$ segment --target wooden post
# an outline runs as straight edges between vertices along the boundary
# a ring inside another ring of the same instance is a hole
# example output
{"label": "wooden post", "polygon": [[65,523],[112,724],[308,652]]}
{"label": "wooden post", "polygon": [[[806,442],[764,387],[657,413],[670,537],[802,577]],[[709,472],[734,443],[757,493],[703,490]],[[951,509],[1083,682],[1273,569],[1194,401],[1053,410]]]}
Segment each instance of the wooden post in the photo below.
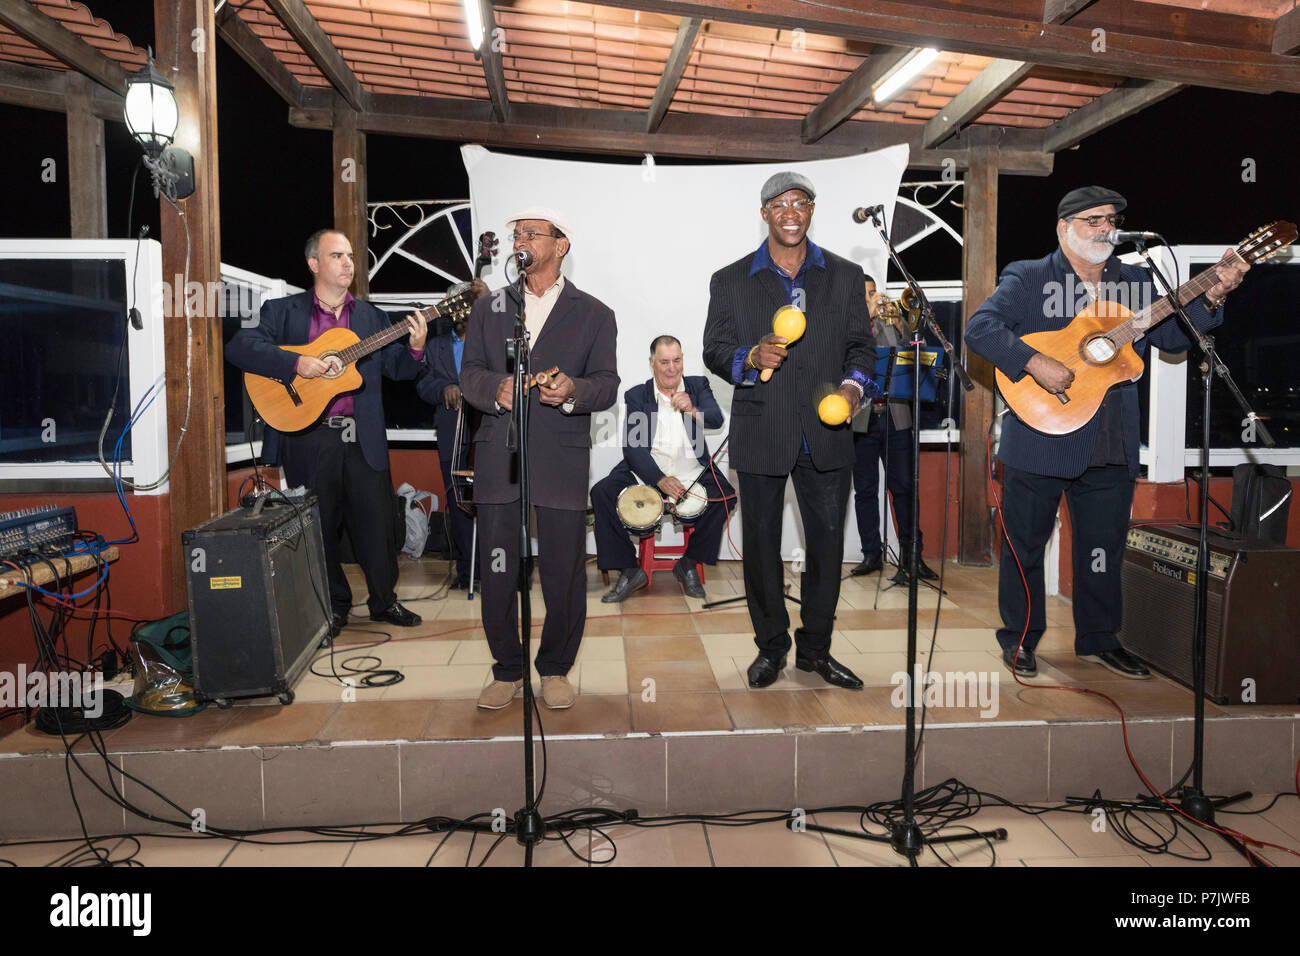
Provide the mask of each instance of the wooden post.
{"label": "wooden post", "polygon": [[70,218],[70,237],[75,238],[106,238],[108,234],[105,168],[104,121],[92,113],[93,84],[89,77],[69,70],[66,75],[67,88],[66,113]]}
{"label": "wooden post", "polygon": [[369,295],[368,278],[369,265],[368,244],[369,227],[367,204],[366,134],[358,129],[358,113],[343,101],[341,97],[335,96],[333,139],[333,167],[332,171],[334,220],[333,227],[347,236],[352,245],[355,258],[355,269],[353,295],[364,300]]}
{"label": "wooden post", "polygon": [[[987,361],[966,350],[966,368],[977,387],[972,391],[963,393],[958,559],[960,563],[986,565],[993,561],[992,547],[993,537],[989,510],[987,437],[993,414],[993,368]],[[966,173],[964,190],[963,261],[963,336],[966,322],[995,289],[997,272],[996,255],[998,170],[986,148],[972,150],[972,162]]]}
{"label": "wooden post", "polygon": [[[185,559],[180,543],[181,533],[225,511],[226,485],[223,356],[220,305],[220,234],[215,60],[217,39],[211,3],[176,3],[171,0],[153,0],[158,69],[175,85],[179,120],[174,144],[194,156],[195,193],[174,206],[163,198],[160,210],[163,278],[169,283],[190,283],[167,297],[169,307],[177,300],[194,304],[166,319],[165,349],[169,455],[181,443],[171,465],[169,496],[171,568],[170,594],[173,611],[186,606]],[[202,290],[202,304],[186,293],[197,288]]]}

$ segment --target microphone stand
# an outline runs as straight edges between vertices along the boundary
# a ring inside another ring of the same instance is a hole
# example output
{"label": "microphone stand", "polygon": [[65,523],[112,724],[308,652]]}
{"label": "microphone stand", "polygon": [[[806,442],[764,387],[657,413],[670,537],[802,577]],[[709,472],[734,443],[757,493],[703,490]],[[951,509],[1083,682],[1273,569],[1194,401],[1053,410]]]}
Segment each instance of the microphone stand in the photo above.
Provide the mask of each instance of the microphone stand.
{"label": "microphone stand", "polygon": [[[904,818],[890,822],[890,835],[879,835],[848,831],[807,823],[802,824],[805,829],[833,833],[871,842],[889,843],[895,852],[908,858],[909,866],[916,867],[918,858],[927,845],[1008,839],[1004,828],[988,831],[926,836],[916,822],[915,785],[916,741],[916,697],[917,617],[920,491],[919,482],[919,434],[920,406],[921,337],[915,333],[911,344],[913,359],[912,405],[913,409],[913,499],[908,579],[908,632],[905,693],[906,697],[905,758],[901,800]],[[948,354],[952,369],[957,369],[966,390],[974,387],[969,377],[955,360],[953,349],[934,320],[932,307],[920,286],[905,267],[889,239],[877,206],[869,214],[891,258],[916,296],[928,326]],[[792,820],[786,826],[792,829]]]}
{"label": "microphone stand", "polygon": [[[529,529],[530,507],[528,448],[530,397],[528,390],[531,363],[529,337],[524,318],[527,265],[531,265],[531,258],[516,258],[519,274],[515,290],[518,302],[513,337],[506,340],[507,363],[514,361],[512,410],[507,435],[507,450],[515,456],[517,477],[520,491],[519,552],[517,584],[519,623],[524,671],[523,688],[524,806],[515,813],[512,820],[487,822],[476,818],[450,825],[445,828],[500,836],[511,831],[525,851],[524,867],[533,866],[533,849],[545,839],[548,830],[562,832],[553,824],[547,824],[540,813],[536,794],[532,720],[536,707],[531,678],[531,610],[530,589],[533,561]],[[624,823],[639,816],[636,810],[619,810],[591,810],[583,819],[583,824]]]}
{"label": "microphone stand", "polygon": [[[1253,422],[1264,444],[1273,448],[1275,441],[1237,387],[1228,369],[1218,357],[1212,337],[1203,332],[1191,321],[1171,284],[1147,251],[1147,237],[1137,237],[1132,240],[1177,316],[1185,331],[1201,351],[1202,405],[1202,423],[1200,449],[1200,483],[1201,487],[1192,651],[1194,705],[1193,782],[1182,788],[1179,808],[1192,819],[1213,826],[1216,809],[1251,797],[1250,791],[1227,797],[1211,798],[1204,792],[1204,740],[1209,564],[1208,530],[1209,522],[1209,463],[1211,390],[1215,374],[1221,378],[1246,415]],[[1069,801],[1094,806],[1131,808],[1133,803],[1069,797]],[[1145,796],[1137,804],[1138,808],[1170,811],[1164,801]],[[1232,842],[1233,847],[1244,853],[1244,849]],[[1163,237],[1152,235],[1167,246]]]}

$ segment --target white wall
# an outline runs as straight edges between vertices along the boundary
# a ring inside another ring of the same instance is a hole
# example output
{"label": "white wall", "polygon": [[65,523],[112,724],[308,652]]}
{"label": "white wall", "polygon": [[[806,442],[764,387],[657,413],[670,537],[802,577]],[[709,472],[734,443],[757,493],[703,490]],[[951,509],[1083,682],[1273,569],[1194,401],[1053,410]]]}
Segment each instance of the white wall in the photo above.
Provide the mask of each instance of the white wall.
{"label": "white wall", "polygon": [[[618,324],[618,359],[622,391],[650,378],[648,343],[659,334],[670,333],[682,341],[687,374],[707,375],[724,412],[729,412],[732,387],[707,371],[701,359],[703,329],[707,315],[709,279],[720,268],[755,251],[767,233],[759,214],[761,184],[777,170],[794,169],[809,177],[817,190],[811,240],[883,277],[887,256],[874,227],[852,223],[853,208],[883,203],[889,220],[909,155],[906,145],[848,158],[803,163],[702,166],[617,165],[528,158],[494,153],[478,146],[463,146],[462,153],[469,177],[474,235],[494,230],[502,240],[502,254],[485,279],[493,289],[508,284],[502,261],[509,254],[508,219],[530,206],[550,206],[570,218],[572,246],[564,265],[565,277],[615,310]],[[593,449],[589,485],[605,475],[621,458],[622,395],[613,410],[593,417]],[[788,489],[782,549],[787,558],[802,544],[792,486]],[[845,559],[857,560],[857,534],[849,521]],[[709,436],[710,449],[716,449],[727,433],[725,427]],[[742,548],[739,521],[733,517],[730,538]],[[737,557],[724,535],[722,557]]]}

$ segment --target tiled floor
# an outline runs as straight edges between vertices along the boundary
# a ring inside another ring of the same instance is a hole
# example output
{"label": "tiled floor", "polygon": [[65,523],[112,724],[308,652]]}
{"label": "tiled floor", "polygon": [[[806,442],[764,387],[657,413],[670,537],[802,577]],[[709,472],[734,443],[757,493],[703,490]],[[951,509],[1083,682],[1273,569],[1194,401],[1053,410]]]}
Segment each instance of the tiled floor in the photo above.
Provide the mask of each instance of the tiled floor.
{"label": "tiled floor", "polygon": [[[866,690],[852,695],[829,687],[819,678],[788,665],[778,682],[759,691],[748,688],[744,672],[756,652],[744,602],[705,611],[702,601],[684,597],[670,573],[657,574],[650,587],[618,605],[600,603],[605,586],[593,562],[588,567],[588,621],[577,663],[570,676],[580,697],[572,711],[542,715],[548,733],[628,734],[633,732],[718,731],[903,724],[897,689],[905,661],[907,592],[882,579],[844,577],[831,652],[865,681]],[[473,702],[491,675],[491,656],[479,624],[481,601],[443,588],[447,566],[443,561],[403,562],[399,596],[425,619],[416,629],[387,628],[367,621],[363,602],[331,652],[323,652],[295,688],[296,702],[289,707],[253,702],[183,720],[136,715],[128,725],[105,736],[109,750],[294,744],[311,741],[463,739],[518,734],[519,704],[497,713],[479,712]],[[1040,676],[1019,687],[995,649],[997,570],[949,565],[933,658],[928,659],[937,593],[924,587],[919,596],[918,659],[933,671],[996,675],[999,685],[997,718],[971,706],[931,707],[930,722],[1115,719],[1115,708],[1096,696],[1041,687],[1056,685],[1106,692],[1134,718],[1190,715],[1192,694],[1163,676],[1144,683],[1125,680],[1073,656],[1069,602],[1050,598],[1046,612],[1050,625],[1040,645]],[[704,572],[710,600],[741,593],[740,563],[725,562]],[[24,728],[0,740],[0,752],[38,753],[57,749],[57,743]],[[350,668],[367,666],[400,670],[402,681],[369,688]],[[1206,706],[1208,717],[1296,713],[1296,708]],[[545,611],[539,586],[532,593],[536,642]],[[354,593],[364,594],[364,583],[354,571]],[[792,631],[798,624],[798,607],[791,603]],[[798,594],[798,576],[789,573],[792,594]]]}
{"label": "tiled floor", "polygon": [[[537,866],[822,866],[871,867],[908,865],[887,843],[867,842],[836,834],[790,831],[783,821],[772,820],[743,826],[689,822],[669,827],[609,827],[596,834],[583,831],[549,839],[534,851]],[[438,834],[393,826],[371,826],[329,841],[305,832],[271,834],[240,842],[217,838],[141,836],[100,838],[95,845],[115,862],[129,857],[147,866],[459,867],[468,865],[521,866],[525,855],[513,838]],[[918,862],[923,866],[1244,867],[1247,860],[1215,834],[1198,830],[1199,844],[1183,830],[1174,835],[1163,817],[1147,816],[1153,825],[1171,834],[1170,853],[1146,853],[1125,842],[1111,826],[1100,825],[1093,814],[1056,811],[1034,815],[1003,807],[987,807],[943,833],[1007,830],[1007,840],[930,845]],[[1258,815],[1220,814],[1219,822],[1258,840],[1300,851],[1300,800],[1287,793],[1267,812]],[[0,845],[0,860],[23,866],[56,865],[90,857],[82,840]],[[811,816],[806,822],[853,832],[859,827],[856,813]],[[1279,866],[1300,866],[1300,856],[1267,846],[1259,852],[1268,861]],[[1247,810],[1262,808],[1273,798],[1258,796],[1241,807]]]}

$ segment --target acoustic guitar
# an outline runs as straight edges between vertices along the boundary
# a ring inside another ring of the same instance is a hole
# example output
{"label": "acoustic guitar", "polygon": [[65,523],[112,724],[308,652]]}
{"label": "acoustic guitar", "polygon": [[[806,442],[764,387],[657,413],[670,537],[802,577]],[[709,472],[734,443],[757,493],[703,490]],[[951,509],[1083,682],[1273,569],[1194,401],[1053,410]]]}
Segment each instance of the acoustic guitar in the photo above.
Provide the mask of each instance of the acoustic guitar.
{"label": "acoustic guitar", "polygon": [[[1104,299],[1093,302],[1061,330],[1033,333],[1023,336],[1021,340],[1037,351],[1055,359],[1074,371],[1075,377],[1066,394],[1056,395],[1046,390],[1027,372],[1016,382],[997,369],[995,373],[998,389],[1014,413],[1029,427],[1049,435],[1065,435],[1082,427],[1096,414],[1108,390],[1115,385],[1139,379],[1145,367],[1131,343],[1175,312],[1167,296],[1162,298],[1136,314],[1122,304]],[[1247,263],[1263,261],[1298,238],[1295,223],[1275,222],[1252,233],[1221,261],[1230,261],[1234,256]],[[1216,268],[1210,267],[1175,290],[1180,303],[1187,304],[1217,283]]]}

